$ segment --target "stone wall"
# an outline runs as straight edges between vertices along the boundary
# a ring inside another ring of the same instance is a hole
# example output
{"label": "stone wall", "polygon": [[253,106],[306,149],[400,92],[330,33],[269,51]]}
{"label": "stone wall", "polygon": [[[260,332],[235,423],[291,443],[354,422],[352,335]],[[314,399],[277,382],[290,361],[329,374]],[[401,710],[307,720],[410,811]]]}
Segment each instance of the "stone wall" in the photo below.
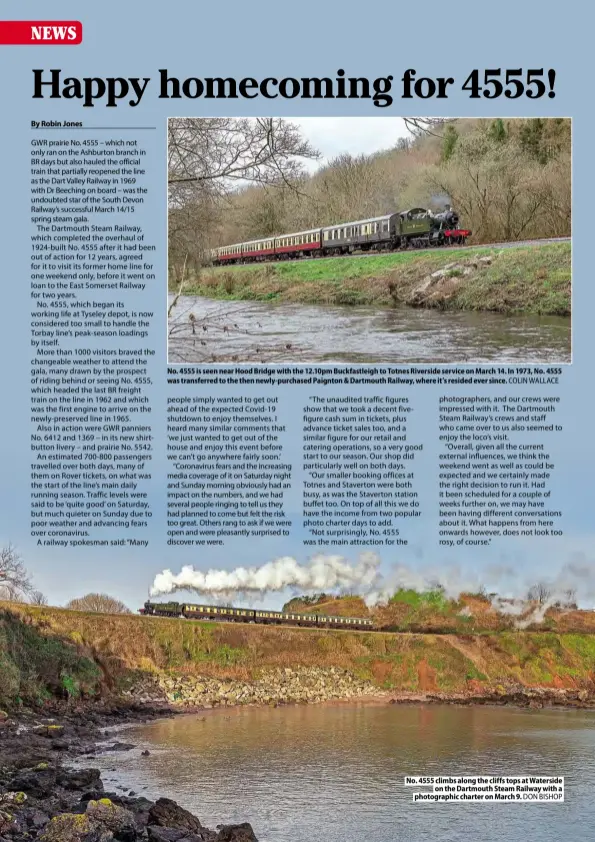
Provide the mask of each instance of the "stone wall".
{"label": "stone wall", "polygon": [[202,676],[181,675],[162,673],[143,677],[124,694],[143,704],[168,703],[176,706],[196,708],[253,704],[313,703],[331,700],[346,700],[367,696],[389,695],[388,691],[382,691],[370,682],[360,680],[347,671],[335,668],[303,667],[263,670],[256,681],[227,680]]}

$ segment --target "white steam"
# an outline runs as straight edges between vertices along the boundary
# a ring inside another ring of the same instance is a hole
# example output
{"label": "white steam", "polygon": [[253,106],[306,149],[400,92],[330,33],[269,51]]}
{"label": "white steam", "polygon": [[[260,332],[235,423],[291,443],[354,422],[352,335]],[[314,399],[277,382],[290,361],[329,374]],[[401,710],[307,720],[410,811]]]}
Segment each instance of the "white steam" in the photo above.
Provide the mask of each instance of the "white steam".
{"label": "white steam", "polygon": [[230,571],[213,569],[203,572],[191,566],[184,566],[177,575],[166,569],[156,576],[151,589],[151,596],[172,593],[181,590],[189,590],[218,597],[223,595],[244,594],[262,594],[282,591],[287,588],[297,588],[304,591],[328,591],[342,589],[351,589],[359,591],[368,591],[378,582],[380,559],[375,553],[362,553],[353,565],[339,555],[315,555],[305,565],[290,557],[283,557],[256,567],[238,567]]}
{"label": "white steam", "polygon": [[[517,629],[543,622],[547,610],[552,607],[568,611],[576,602],[590,608],[595,602],[595,562],[580,554],[575,554],[547,579],[537,582],[535,576],[529,577],[515,568],[503,565],[487,566],[480,571],[467,572],[455,565],[434,568],[417,566],[413,568],[402,564],[393,565],[384,577],[380,572],[380,558],[373,552],[364,552],[353,563],[341,556],[317,554],[303,564],[291,557],[282,557],[256,567],[238,567],[232,570],[211,569],[204,572],[186,565],[177,574],[168,569],[156,575],[150,591],[152,597],[179,591],[191,591],[207,596],[213,601],[251,597],[262,598],[265,594],[290,590],[300,593],[323,592],[338,594],[348,592],[362,596],[369,607],[385,603],[400,589],[411,589],[421,593],[440,589],[446,599],[456,600],[464,593],[488,593],[494,611],[514,618]],[[538,599],[530,594],[538,592]]]}

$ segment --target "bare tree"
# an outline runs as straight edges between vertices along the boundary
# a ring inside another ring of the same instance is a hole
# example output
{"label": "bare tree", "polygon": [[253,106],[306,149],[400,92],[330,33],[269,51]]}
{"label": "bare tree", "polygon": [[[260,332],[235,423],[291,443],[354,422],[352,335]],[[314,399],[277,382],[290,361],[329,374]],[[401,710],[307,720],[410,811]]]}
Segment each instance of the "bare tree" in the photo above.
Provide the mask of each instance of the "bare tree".
{"label": "bare tree", "polygon": [[94,593],[89,593],[82,597],[74,599],[68,602],[66,606],[67,609],[79,611],[112,614],[130,614],[131,612],[125,604],[119,600],[106,594]]}
{"label": "bare tree", "polygon": [[24,564],[22,557],[10,542],[7,546],[0,549],[0,599],[5,599],[13,601],[21,601],[34,590],[31,578]]}
{"label": "bare tree", "polygon": [[48,604],[48,600],[46,596],[42,592],[38,590],[34,590],[30,596],[30,600],[31,604],[40,606],[44,606]]}
{"label": "bare tree", "polygon": [[574,610],[578,609],[577,596],[577,592],[576,588],[569,588],[564,591],[559,599],[554,603],[554,607],[567,610]]}
{"label": "bare tree", "polygon": [[[168,183],[172,189],[183,184],[209,186],[217,193],[227,192],[238,181],[265,184],[292,183],[302,172],[301,159],[317,159],[319,154],[301,135],[298,127],[282,118],[171,118],[168,124]],[[185,194],[173,193],[174,199]]]}
{"label": "bare tree", "polygon": [[433,135],[431,136],[442,137],[442,130],[446,125],[454,120],[447,118],[419,118],[405,117],[404,121],[407,128],[413,136]]}
{"label": "bare tree", "polygon": [[210,247],[219,244],[211,241],[231,197],[237,195],[238,190],[251,184],[272,188],[287,188],[297,192],[304,173],[303,160],[318,158],[318,153],[301,135],[297,126],[282,118],[173,118],[168,121],[169,251],[169,267],[175,283],[183,260],[191,268],[198,268]]}
{"label": "bare tree", "polygon": [[541,606],[548,601],[552,594],[551,589],[547,583],[542,582],[538,582],[529,589],[527,593],[527,601],[538,602]]}

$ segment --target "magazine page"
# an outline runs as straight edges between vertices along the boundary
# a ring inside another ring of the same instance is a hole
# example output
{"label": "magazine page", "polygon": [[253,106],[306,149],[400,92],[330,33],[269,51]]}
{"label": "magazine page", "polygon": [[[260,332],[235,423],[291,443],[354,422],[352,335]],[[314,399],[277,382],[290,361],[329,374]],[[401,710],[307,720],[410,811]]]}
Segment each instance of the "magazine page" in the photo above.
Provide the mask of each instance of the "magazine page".
{"label": "magazine page", "polygon": [[0,366],[3,401],[0,473],[0,839],[4,842],[307,842],[459,840],[579,840],[593,819],[595,668],[592,405],[590,105],[581,86],[588,52],[572,9],[478,8],[179,3],[163,6],[18,3],[7,0],[0,16],[2,147]]}

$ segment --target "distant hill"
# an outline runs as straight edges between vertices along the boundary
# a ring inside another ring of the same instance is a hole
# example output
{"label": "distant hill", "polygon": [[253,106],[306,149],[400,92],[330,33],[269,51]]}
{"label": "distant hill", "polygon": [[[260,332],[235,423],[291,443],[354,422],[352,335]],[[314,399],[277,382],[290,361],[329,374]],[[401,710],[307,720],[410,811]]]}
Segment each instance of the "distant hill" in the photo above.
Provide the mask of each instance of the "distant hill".
{"label": "distant hill", "polygon": [[370,617],[370,611],[361,597],[353,596],[336,597],[331,595],[321,594],[314,598],[301,596],[291,600],[284,605],[282,610],[303,613],[315,613],[332,616],[355,617]]}

